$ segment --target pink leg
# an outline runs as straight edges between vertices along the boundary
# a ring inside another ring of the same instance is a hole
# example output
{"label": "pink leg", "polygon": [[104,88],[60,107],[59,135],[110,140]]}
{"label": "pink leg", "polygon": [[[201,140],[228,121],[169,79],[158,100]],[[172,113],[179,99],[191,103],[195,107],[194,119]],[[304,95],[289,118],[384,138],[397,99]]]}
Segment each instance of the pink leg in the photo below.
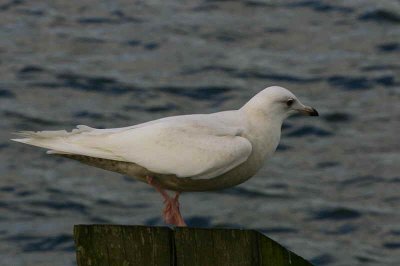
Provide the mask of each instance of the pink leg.
{"label": "pink leg", "polygon": [[164,205],[163,216],[165,223],[170,224],[177,226],[186,226],[186,225],[181,215],[179,208],[179,197],[180,193],[176,191],[175,197],[171,198],[165,190],[152,178],[152,177],[148,176],[146,178],[149,185],[153,186],[162,196],[164,199]]}

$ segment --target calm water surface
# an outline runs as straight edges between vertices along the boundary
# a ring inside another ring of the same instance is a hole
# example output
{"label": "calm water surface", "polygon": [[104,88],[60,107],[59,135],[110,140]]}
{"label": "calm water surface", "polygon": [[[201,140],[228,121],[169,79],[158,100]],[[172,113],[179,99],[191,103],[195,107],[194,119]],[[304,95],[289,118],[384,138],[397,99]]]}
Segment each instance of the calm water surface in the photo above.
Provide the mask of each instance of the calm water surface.
{"label": "calm water surface", "polygon": [[400,265],[400,158],[399,154],[400,84],[400,1],[257,1],[133,1],[46,1],[0,0],[0,7],[0,244],[0,265],[75,265],[72,226],[81,223],[104,223],[162,225],[160,218],[162,203],[160,196],[146,185],[120,175],[89,167],[69,160],[48,156],[42,150],[10,142],[10,133],[18,130],[71,129],[79,123],[95,127],[120,127],[171,115],[209,112],[238,108],[259,90],[271,85],[280,85],[289,88],[306,104],[316,107],[322,115],[318,118],[293,117],[284,124],[282,141],[276,154],[254,178],[238,187],[217,192],[182,194],[182,211],[191,226],[253,228],[261,231],[317,265]]}

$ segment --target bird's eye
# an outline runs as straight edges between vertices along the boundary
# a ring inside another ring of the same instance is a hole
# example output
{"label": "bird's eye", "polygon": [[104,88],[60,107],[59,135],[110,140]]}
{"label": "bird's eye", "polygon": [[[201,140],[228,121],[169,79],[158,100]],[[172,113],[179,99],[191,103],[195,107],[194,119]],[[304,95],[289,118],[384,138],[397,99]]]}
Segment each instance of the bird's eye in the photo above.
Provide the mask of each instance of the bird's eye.
{"label": "bird's eye", "polygon": [[294,99],[289,99],[286,101],[286,105],[289,107],[291,107],[293,105],[294,101]]}

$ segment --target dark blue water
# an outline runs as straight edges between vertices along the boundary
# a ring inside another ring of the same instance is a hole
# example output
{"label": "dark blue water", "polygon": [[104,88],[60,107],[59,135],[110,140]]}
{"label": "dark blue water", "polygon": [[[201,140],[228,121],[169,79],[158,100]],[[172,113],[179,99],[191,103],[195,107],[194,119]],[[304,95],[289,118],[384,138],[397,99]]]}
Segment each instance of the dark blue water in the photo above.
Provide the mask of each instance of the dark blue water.
{"label": "dark blue water", "polygon": [[130,178],[47,155],[42,150],[10,142],[11,133],[19,130],[70,129],[79,124],[101,128],[126,126],[170,115],[211,112],[238,108],[257,92],[270,85],[281,85],[293,91],[303,102],[318,109],[320,118],[294,116],[284,124],[281,143],[275,155],[255,177],[238,187],[217,192],[182,194],[181,209],[190,226],[245,228],[257,229],[317,265],[400,265],[400,144],[398,134],[400,127],[400,66],[399,62],[400,32],[400,6],[398,1],[225,1],[166,1],[162,2],[102,1],[46,1],[3,0],[0,4],[0,198],[0,265],[75,265],[72,226],[81,223],[103,223],[163,225],[160,215],[162,204],[160,196],[149,187]]}

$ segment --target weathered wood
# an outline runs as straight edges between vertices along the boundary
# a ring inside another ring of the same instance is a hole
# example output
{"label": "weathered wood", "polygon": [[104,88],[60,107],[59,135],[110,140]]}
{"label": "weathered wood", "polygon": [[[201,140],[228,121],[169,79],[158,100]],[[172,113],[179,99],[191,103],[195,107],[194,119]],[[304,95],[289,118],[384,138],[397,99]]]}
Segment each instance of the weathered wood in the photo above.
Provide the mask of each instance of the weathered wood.
{"label": "weathered wood", "polygon": [[218,266],[222,265],[237,266],[310,266],[311,264],[267,237],[256,231],[252,230],[226,229],[207,229],[180,227],[173,230],[167,227],[128,226],[110,225],[75,225],[74,230],[74,236],[76,245],[78,266],[95,266],[99,265],[116,266],[142,266],[152,265],[173,266]]}
{"label": "weathered wood", "polygon": [[104,265],[108,266],[117,265],[129,266],[134,265],[174,265],[174,248],[172,232],[170,229],[162,227],[128,226],[108,225],[76,225],[74,228],[74,237],[76,245],[77,257],[77,262],[79,266],[87,265],[100,266]]}

